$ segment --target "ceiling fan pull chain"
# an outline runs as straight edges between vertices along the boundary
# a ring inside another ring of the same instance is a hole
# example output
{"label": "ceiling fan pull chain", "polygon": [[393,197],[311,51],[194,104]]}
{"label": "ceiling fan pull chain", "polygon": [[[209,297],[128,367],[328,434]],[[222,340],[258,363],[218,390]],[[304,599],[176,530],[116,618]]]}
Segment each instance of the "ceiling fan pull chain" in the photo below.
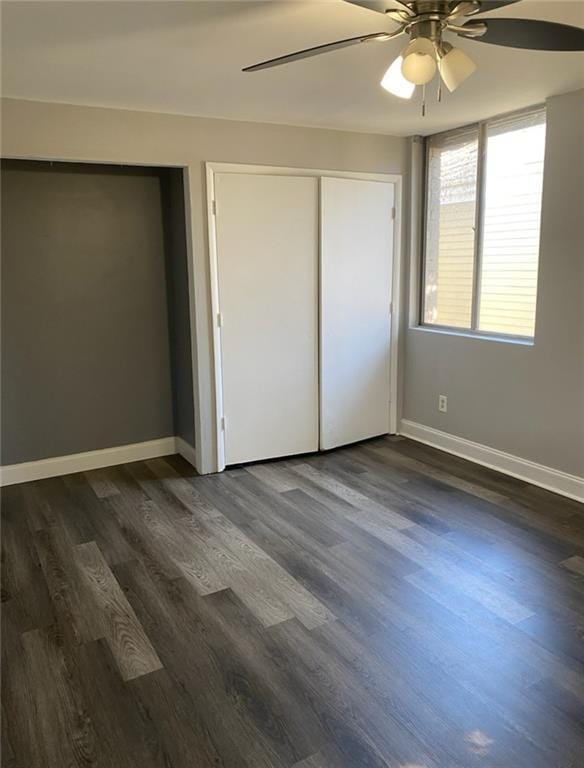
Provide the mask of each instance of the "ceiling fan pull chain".
{"label": "ceiling fan pull chain", "polygon": [[422,103],[421,116],[425,118],[426,112],[426,84],[422,85]]}

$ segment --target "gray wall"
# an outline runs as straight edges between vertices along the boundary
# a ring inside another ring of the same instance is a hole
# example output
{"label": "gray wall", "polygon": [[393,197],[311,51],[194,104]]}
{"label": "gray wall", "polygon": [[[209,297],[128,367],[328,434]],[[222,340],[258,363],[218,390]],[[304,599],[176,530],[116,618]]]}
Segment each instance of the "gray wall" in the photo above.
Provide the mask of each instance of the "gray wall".
{"label": "gray wall", "polygon": [[2,167],[2,464],[11,464],[166,437],[174,434],[171,372],[160,177],[156,170],[6,161]]}
{"label": "gray wall", "polygon": [[[548,101],[547,132],[535,343],[529,346],[443,334],[411,327],[406,333],[403,393],[403,418],[441,430],[571,474],[584,475],[584,254],[583,239],[584,215],[584,90],[552,98]],[[448,414],[438,413],[438,394],[448,394]]]}
{"label": "gray wall", "polygon": [[195,448],[191,337],[190,324],[184,187],[182,169],[167,169],[161,173],[168,298],[170,354],[173,387],[172,392],[174,433]]}

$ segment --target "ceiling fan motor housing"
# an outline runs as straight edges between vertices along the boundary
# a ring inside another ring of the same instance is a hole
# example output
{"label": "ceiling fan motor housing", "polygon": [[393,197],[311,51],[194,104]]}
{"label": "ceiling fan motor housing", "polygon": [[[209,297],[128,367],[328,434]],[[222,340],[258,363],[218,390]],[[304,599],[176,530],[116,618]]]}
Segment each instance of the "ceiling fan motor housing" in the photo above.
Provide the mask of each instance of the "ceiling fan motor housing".
{"label": "ceiling fan motor housing", "polygon": [[408,30],[411,40],[422,38],[429,39],[438,47],[441,42],[443,29],[446,27],[446,22],[441,20],[434,19],[416,18],[412,22]]}
{"label": "ceiling fan motor housing", "polygon": [[[462,30],[457,22],[477,12],[481,5],[477,2],[463,2],[453,3],[446,0],[415,0],[411,5],[415,15],[408,19],[405,29],[412,40],[421,37],[429,39],[439,48],[442,43],[443,31],[448,30],[457,33]],[[476,23],[465,24],[464,31],[465,35],[478,36],[486,32],[486,26],[480,22]]]}

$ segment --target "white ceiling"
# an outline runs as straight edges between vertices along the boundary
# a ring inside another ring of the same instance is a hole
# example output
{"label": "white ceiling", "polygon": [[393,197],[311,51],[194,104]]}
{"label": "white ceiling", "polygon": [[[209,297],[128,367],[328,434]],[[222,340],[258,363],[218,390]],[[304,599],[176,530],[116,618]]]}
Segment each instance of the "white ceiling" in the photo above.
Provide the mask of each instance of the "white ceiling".
{"label": "white ceiling", "polygon": [[[318,126],[401,135],[428,133],[543,101],[548,96],[584,87],[584,53],[528,52],[453,38],[476,59],[478,70],[455,94],[446,94],[442,104],[435,103],[430,92],[427,117],[421,118],[419,101],[406,102],[389,95],[378,86],[383,73],[403,45],[404,39],[360,45],[262,72],[241,73],[242,66],[311,46],[396,27],[380,14],[337,0],[239,0],[203,2],[137,1],[107,2],[17,2],[2,2],[3,95],[27,99],[312,126]],[[560,1],[524,0],[513,7],[492,12],[493,16],[538,18],[584,26],[584,0]]]}

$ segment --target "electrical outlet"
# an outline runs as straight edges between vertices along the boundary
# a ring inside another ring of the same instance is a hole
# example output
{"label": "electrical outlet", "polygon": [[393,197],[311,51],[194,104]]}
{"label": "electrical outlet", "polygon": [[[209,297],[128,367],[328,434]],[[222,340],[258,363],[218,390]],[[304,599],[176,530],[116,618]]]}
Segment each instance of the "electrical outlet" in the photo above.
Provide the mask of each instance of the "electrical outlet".
{"label": "electrical outlet", "polygon": [[447,411],[447,396],[445,395],[439,395],[438,402],[438,410],[441,412],[446,413]]}

